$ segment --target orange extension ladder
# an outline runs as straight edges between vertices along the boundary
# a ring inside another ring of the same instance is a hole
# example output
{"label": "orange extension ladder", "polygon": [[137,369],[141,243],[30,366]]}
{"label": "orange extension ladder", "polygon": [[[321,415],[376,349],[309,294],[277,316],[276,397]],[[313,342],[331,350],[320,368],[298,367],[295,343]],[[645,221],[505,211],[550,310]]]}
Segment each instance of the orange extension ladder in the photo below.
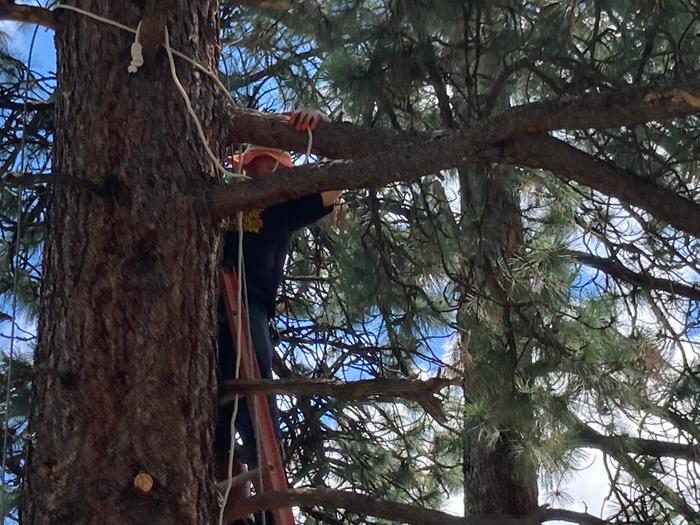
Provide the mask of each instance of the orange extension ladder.
{"label": "orange extension ladder", "polygon": [[[274,431],[266,396],[262,395],[252,395],[247,398],[251,414],[253,426],[260,434],[259,442],[261,463],[260,465],[263,487],[267,491],[282,491],[288,489],[288,483]],[[249,336],[248,317],[243,304],[240,318],[242,326],[240,357],[240,379],[249,380],[260,380],[261,376]],[[231,334],[233,338],[234,348],[237,343],[238,328],[236,322],[238,318],[237,306],[238,300],[238,280],[234,272],[222,272],[222,288]],[[287,507],[273,511],[275,525],[294,525],[295,521],[291,508]]]}

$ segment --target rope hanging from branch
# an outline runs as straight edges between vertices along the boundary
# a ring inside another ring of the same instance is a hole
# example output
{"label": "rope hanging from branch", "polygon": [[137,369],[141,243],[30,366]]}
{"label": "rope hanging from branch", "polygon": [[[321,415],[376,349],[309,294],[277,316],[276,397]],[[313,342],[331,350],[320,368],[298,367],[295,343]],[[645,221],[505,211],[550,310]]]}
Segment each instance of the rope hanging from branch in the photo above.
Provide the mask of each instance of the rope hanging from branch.
{"label": "rope hanging from branch", "polygon": [[[234,370],[234,381],[240,378],[242,330],[242,306],[244,299],[246,304],[245,313],[248,314],[247,302],[247,294],[243,293],[246,284],[244,264],[243,223],[243,212],[237,212],[238,244],[237,274],[239,281],[236,302],[236,322],[237,326],[236,333],[236,360]],[[239,404],[239,395],[235,395],[234,400],[234,408],[231,416],[230,425],[230,447],[228,452],[227,473],[227,478],[219,514],[218,525],[224,525],[224,513],[233,484],[233,467],[235,447],[235,437],[236,433],[235,420],[237,415]],[[240,158],[243,158],[243,145],[239,145]],[[241,175],[245,175],[240,163],[238,169]],[[250,342],[250,333],[246,334]],[[246,324],[249,328],[249,319]]]}

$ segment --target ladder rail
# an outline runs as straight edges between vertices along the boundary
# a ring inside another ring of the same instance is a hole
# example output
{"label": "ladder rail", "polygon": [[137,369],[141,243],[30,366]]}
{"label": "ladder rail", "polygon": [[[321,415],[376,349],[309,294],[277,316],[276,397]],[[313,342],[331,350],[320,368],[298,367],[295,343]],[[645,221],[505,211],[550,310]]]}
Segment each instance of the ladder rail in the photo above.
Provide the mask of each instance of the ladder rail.
{"label": "ladder rail", "polygon": [[[264,489],[276,491],[288,489],[288,482],[282,462],[266,397],[265,395],[251,395],[246,397],[251,413],[251,417],[255,430],[260,433],[259,446],[259,455],[262,463],[258,467],[261,472]],[[248,317],[244,305],[241,305],[241,325],[242,332],[240,354],[240,379],[253,380],[260,380],[261,376],[252,343],[248,336],[249,332]],[[237,312],[238,289],[239,283],[234,272],[222,272],[222,291],[232,338],[235,346],[237,339],[236,335],[239,327],[236,326]],[[284,507],[273,511],[275,525],[294,525],[295,521],[291,507]]]}

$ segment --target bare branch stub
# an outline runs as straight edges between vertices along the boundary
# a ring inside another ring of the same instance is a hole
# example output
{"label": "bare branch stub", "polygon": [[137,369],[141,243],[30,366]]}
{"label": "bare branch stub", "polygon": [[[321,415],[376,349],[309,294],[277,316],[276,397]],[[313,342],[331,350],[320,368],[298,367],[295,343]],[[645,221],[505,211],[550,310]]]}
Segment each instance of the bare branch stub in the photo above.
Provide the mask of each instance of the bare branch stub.
{"label": "bare branch stub", "polygon": [[4,20],[17,22],[38,24],[51,29],[56,29],[57,24],[55,15],[53,11],[40,7],[25,5],[19,5],[7,0],[0,1],[0,20]]}

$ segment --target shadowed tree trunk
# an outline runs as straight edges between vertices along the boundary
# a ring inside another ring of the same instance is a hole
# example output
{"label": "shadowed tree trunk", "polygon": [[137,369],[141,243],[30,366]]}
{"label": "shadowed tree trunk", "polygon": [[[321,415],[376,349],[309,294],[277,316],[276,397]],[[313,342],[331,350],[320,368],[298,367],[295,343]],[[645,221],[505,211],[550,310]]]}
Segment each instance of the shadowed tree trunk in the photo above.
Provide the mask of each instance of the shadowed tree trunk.
{"label": "shadowed tree trunk", "polygon": [[[515,385],[519,349],[511,321],[511,303],[518,300],[500,287],[509,261],[523,246],[523,226],[518,202],[517,183],[506,166],[493,166],[459,171],[461,207],[460,251],[462,257],[463,293],[457,319],[461,329],[460,344],[463,359],[465,407],[463,434],[464,514],[495,514],[526,515],[536,512],[538,504],[537,465],[523,460],[522,451],[528,447],[524,434],[517,426],[527,417],[513,418],[514,413],[532,412],[531,408],[519,400]],[[467,62],[473,61],[473,72],[467,82],[469,101],[461,110],[473,125],[478,125],[491,116],[494,107],[487,109],[479,105],[484,93],[480,77],[496,75],[502,67],[491,53],[480,59],[478,49],[475,56],[465,55]],[[464,35],[480,48],[480,32],[493,23],[491,15],[477,3],[464,9]]]}
{"label": "shadowed tree trunk", "polygon": [[[465,375],[464,388],[467,403],[485,403],[491,407],[510,407],[509,413],[519,412],[518,420],[523,420],[522,410],[532,410],[517,397],[514,386],[519,351],[510,325],[511,311],[508,304],[513,300],[499,285],[498,273],[503,270],[506,260],[515,255],[522,245],[522,230],[516,192],[502,181],[507,178],[503,169],[494,168],[481,172],[461,174],[460,181],[463,198],[463,209],[467,210],[467,219],[478,223],[476,231],[481,232],[471,245],[470,257],[463,265],[468,298],[458,314],[463,334],[460,342],[463,354]],[[537,470],[535,465],[523,459],[522,452],[526,446],[523,435],[515,425],[501,424],[496,431],[490,429],[485,432],[481,418],[467,415],[464,421],[464,491],[465,514],[493,514],[526,515],[536,512],[538,505]],[[502,329],[495,332],[482,316],[490,314],[502,318]],[[483,376],[490,368],[498,370],[498,374]]]}
{"label": "shadowed tree trunk", "polygon": [[[136,75],[128,75],[129,48],[134,36],[72,12],[61,10],[56,37],[58,77],[54,174],[80,178],[105,188],[103,193],[56,185],[51,192],[44,260],[45,269],[36,364],[41,372],[35,382],[31,430],[33,434],[23,515],[25,524],[187,524],[212,522],[213,496],[209,463],[215,402],[215,307],[217,284],[217,226],[204,207],[188,195],[191,185],[217,176],[171,78],[164,49],[158,47]],[[193,3],[175,0],[168,4],[167,22],[173,46],[214,70],[217,59],[217,2],[206,0]],[[208,135],[213,136],[213,82],[179,60],[177,70]],[[140,1],[79,0],[73,4],[135,28],[143,15]],[[155,482],[150,490],[136,488],[133,481],[140,472]]]}

